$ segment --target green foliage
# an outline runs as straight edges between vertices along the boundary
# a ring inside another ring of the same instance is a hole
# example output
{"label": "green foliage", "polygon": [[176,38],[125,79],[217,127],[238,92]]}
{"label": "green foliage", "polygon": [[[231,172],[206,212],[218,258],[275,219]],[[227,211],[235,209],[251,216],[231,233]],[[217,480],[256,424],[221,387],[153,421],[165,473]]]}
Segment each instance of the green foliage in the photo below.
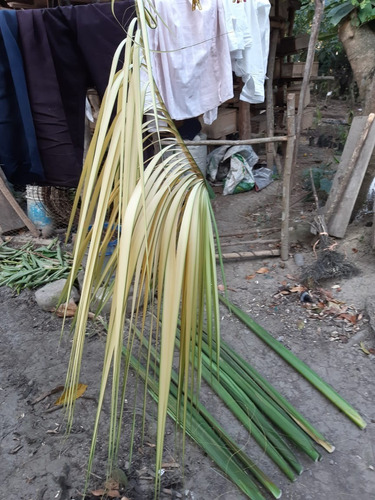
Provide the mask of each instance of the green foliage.
{"label": "green foliage", "polygon": [[72,262],[71,255],[66,252],[62,252],[60,245],[56,239],[49,246],[36,248],[31,242],[24,245],[20,248],[12,248],[5,243],[0,246],[0,286],[7,286],[19,293],[24,289],[35,289],[68,276],[71,269]]}
{"label": "green foliage", "polygon": [[[312,175],[315,187],[318,193],[327,196],[331,188],[335,170],[331,168],[331,164],[323,164],[320,166],[312,169]],[[306,169],[303,173],[303,183],[304,189],[311,191],[312,189],[310,174],[310,169]]]}
{"label": "green foliage", "polygon": [[[319,63],[319,74],[324,75],[335,76],[336,88],[328,88],[336,95],[346,95],[353,80],[351,67],[342,44],[338,37],[337,26],[332,23],[330,16],[331,9],[347,4],[350,6],[350,12],[354,8],[349,1],[343,3],[336,0],[332,1],[327,0],[326,3],[325,13],[319,31],[319,40],[316,50],[316,56]],[[296,13],[294,28],[294,34],[309,33],[314,15],[314,0],[307,0]],[[319,89],[325,94],[327,91],[326,81],[319,84]],[[306,55],[302,53],[300,57],[302,61]]]}
{"label": "green foliage", "polygon": [[375,0],[364,0],[360,1],[356,0],[347,0],[343,2],[340,0],[333,0],[326,3],[326,10],[327,17],[334,27],[336,26],[342,21],[352,12],[356,9],[357,16],[352,21],[355,26],[359,26],[375,19]]}
{"label": "green foliage", "polygon": [[348,0],[344,2],[339,1],[330,2],[327,7],[326,13],[327,11],[327,18],[329,19],[333,26],[336,26],[346,17],[353,11],[355,7],[353,6],[352,2]]}

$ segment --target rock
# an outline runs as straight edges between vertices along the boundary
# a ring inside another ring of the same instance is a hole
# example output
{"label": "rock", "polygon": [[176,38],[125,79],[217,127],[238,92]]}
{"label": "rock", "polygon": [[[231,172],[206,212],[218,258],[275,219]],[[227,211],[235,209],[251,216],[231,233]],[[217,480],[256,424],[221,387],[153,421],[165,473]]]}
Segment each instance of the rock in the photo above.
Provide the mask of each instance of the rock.
{"label": "rock", "polygon": [[[101,301],[103,294],[105,290],[101,286],[96,293],[90,305],[90,312],[96,313]],[[111,310],[112,302],[112,295],[111,298],[107,301],[103,307],[100,312],[101,315],[109,315]],[[127,310],[126,314],[128,315],[131,309],[133,298],[133,287],[131,287],[127,301]],[[144,300],[144,295],[142,291],[142,296],[140,302],[140,307],[142,307]]]}
{"label": "rock", "polygon": [[[98,308],[100,305],[104,290],[101,286],[96,293],[90,305],[90,311],[94,313],[96,313]],[[112,296],[105,304],[101,310],[100,313],[102,315],[109,315],[111,309],[112,301]]]}
{"label": "rock", "polygon": [[299,253],[296,253],[294,256],[294,260],[296,265],[300,267],[304,265],[304,258],[303,254]]}
{"label": "rock", "polygon": [[[37,290],[35,293],[35,297],[36,301],[40,308],[46,311],[50,311],[56,307],[60,299],[61,294],[67,280],[65,279],[60,279],[60,280],[50,283]],[[79,293],[77,289],[73,287],[70,298],[76,302],[78,302],[79,298]]]}
{"label": "rock", "polygon": [[313,237],[311,231],[311,225],[305,222],[296,222],[289,230],[289,238],[291,243],[297,243],[297,242],[302,244],[307,243],[309,246]]}

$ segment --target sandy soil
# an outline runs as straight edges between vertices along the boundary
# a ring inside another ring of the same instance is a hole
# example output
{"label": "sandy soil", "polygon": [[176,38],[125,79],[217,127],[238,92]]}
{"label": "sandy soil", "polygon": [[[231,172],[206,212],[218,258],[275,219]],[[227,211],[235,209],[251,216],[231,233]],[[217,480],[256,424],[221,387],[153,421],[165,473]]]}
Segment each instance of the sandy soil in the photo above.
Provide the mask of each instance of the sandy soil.
{"label": "sandy soil", "polygon": [[[313,202],[304,200],[301,177],[292,197],[291,259],[284,263],[277,257],[227,262],[225,269],[230,298],[310,366],[352,404],[357,408],[368,424],[365,430],[360,430],[277,357],[233,316],[222,308],[222,336],[265,376],[337,447],[331,456],[322,450],[322,460],[316,464],[300,456],[305,470],[295,483],[290,483],[269,460],[235,420],[207,389],[203,389],[202,400],[232,435],[283,490],[283,498],[290,500],[371,500],[375,491],[375,408],[374,404],[375,334],[370,324],[375,278],[374,254],[370,244],[372,232],[370,215],[363,215],[349,227],[346,237],[338,243],[338,250],[359,267],[360,274],[349,279],[333,279],[308,289],[314,304],[300,302],[300,291],[292,291],[299,284],[302,268],[314,261],[313,245],[315,240],[310,231],[315,209]],[[83,397],[77,400],[74,426],[69,437],[65,436],[65,422],[62,410],[53,406],[59,394],[51,394],[54,388],[63,385],[69,356],[70,336],[64,336],[60,343],[61,319],[37,307],[33,292],[25,291],[16,297],[10,289],[0,288],[0,393],[1,415],[0,425],[1,447],[0,475],[3,479],[0,498],[6,500],[78,500],[82,498],[92,427],[95,415],[97,391],[105,332],[100,324],[91,324],[81,379],[89,387]],[[276,181],[263,191],[225,197],[220,196],[213,202],[221,234],[243,234],[227,239],[226,251],[260,248],[260,240],[266,241],[261,248],[273,248],[280,221],[281,181]],[[185,452],[185,465],[175,446],[174,425],[168,422],[161,499],[189,498],[196,500],[240,500],[244,497],[197,447],[189,441]],[[139,437],[135,442],[133,467],[129,469],[127,439],[122,444],[118,469],[128,475],[128,483],[120,487],[120,499],[145,500],[152,498],[155,431],[155,409],[151,403],[147,410],[146,434],[143,443]],[[106,424],[109,414],[106,408],[89,490],[100,490],[106,481]],[[301,168],[331,160],[336,150],[308,146],[309,136],[304,136],[301,147]],[[125,413],[124,436],[129,426],[135,395],[130,393]],[[295,253],[302,255],[305,266],[296,266]],[[312,305],[317,303],[323,304],[321,316]],[[239,245],[243,240],[256,240],[255,244]],[[124,482],[123,475],[116,470],[117,482]],[[339,306],[340,311],[333,311],[330,302]],[[262,268],[267,268],[266,272],[256,273]],[[101,498],[88,494],[86,498]]]}

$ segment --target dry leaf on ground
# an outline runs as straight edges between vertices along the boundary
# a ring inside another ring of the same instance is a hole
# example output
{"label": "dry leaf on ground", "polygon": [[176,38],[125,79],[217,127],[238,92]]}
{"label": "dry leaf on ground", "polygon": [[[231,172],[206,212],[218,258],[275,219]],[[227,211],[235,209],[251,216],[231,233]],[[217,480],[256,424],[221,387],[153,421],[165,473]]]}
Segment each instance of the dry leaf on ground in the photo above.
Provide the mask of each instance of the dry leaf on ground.
{"label": "dry leaf on ground", "polygon": [[292,287],[288,290],[290,290],[290,292],[295,293],[299,293],[297,292],[301,293],[307,290],[306,287],[302,286],[303,285],[299,285],[297,286]]}
{"label": "dry leaf on ground", "polygon": [[[74,400],[82,396],[85,392],[88,386],[84,384],[79,383],[77,386],[74,396]],[[63,405],[65,404],[67,400],[69,395],[70,389],[66,390],[65,389],[63,393],[60,397],[55,403],[55,405]]]}
{"label": "dry leaf on ground", "polygon": [[113,498],[117,498],[121,495],[120,494],[118,490],[111,490],[100,489],[96,490],[92,490],[91,493],[91,494],[96,497],[101,497],[105,495],[108,497]]}
{"label": "dry leaf on ground", "polygon": [[55,312],[58,317],[74,317],[75,314],[77,309],[77,305],[74,301],[73,299],[70,299],[67,305],[66,303],[60,305],[54,312]]}

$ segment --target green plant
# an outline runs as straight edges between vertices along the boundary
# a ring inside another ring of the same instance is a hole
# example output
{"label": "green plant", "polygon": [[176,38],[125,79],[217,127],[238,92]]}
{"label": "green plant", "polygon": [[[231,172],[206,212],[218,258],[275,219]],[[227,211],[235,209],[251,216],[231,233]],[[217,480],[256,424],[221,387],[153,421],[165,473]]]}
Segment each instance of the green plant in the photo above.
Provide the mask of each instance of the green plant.
{"label": "green plant", "polygon": [[313,128],[317,129],[320,124],[322,119],[322,114],[321,110],[318,105],[316,108],[315,115],[313,121]]}
{"label": "green plant", "polygon": [[265,329],[258,324],[244,312],[224,297],[220,295],[220,300],[245,324],[272,349],[313,385],[319,391],[334,404],[344,413],[357,425],[362,429],[366,427],[366,423],[355,409],[336,393],[332,387],[325,382],[309,367],[295,356],[295,355],[279,342],[272,337]]}
{"label": "green plant", "polygon": [[[324,196],[327,196],[331,188],[333,180],[335,173],[335,169],[332,168],[330,163],[328,164],[322,164],[321,166],[312,168],[312,172],[314,184],[317,191]],[[303,177],[303,187],[307,190],[312,191],[311,179],[310,174],[310,168],[303,171],[302,179]]]}
{"label": "green plant", "polygon": [[32,243],[28,243],[19,248],[12,248],[6,243],[0,244],[0,286],[8,286],[13,289],[19,294],[24,288],[34,289],[63,278],[67,278],[70,272],[72,264],[72,256],[67,252],[63,252],[58,241],[55,240],[47,246],[37,247]]}
{"label": "green plant", "polygon": [[337,25],[352,12],[356,9],[357,15],[353,21],[356,26],[367,23],[375,19],[375,0],[344,0],[346,1],[338,0],[332,0],[326,3],[327,16],[331,23],[335,26]]}
{"label": "green plant", "polygon": [[[138,21],[133,20],[129,27],[127,37],[116,51],[106,93],[101,106],[97,125],[89,148],[80,182],[74,208],[81,201],[79,223],[75,241],[73,266],[66,293],[72,285],[85,254],[87,258],[80,302],[74,324],[74,333],[66,386],[74,387],[78,385],[89,307],[100,287],[103,291],[102,302],[112,301],[98,406],[89,461],[90,471],[100,426],[100,416],[106,390],[112,382],[111,415],[109,435],[109,468],[117,457],[134,335],[131,325],[124,334],[127,304],[131,292],[130,325],[141,322],[143,335],[155,340],[160,364],[157,393],[158,403],[156,456],[156,471],[161,468],[164,433],[175,344],[177,321],[181,320],[181,346],[179,352],[178,410],[186,407],[189,394],[197,391],[200,381],[200,353],[190,361],[191,347],[201,336],[205,316],[210,337],[219,344],[219,322],[212,209],[204,178],[181,139],[163,104],[152,79],[146,17],[152,16],[145,8],[143,0],[137,0]],[[152,127],[176,139],[173,146],[161,147],[144,169],[143,151]],[[148,308],[163,322],[155,322],[146,331],[144,318]],[[104,260],[107,247],[115,235],[118,243],[107,264]],[[71,426],[75,401],[70,399],[67,403],[67,418]],[[186,410],[182,410],[182,427],[186,428]],[[125,341],[128,355],[122,360],[122,348]],[[156,474],[155,487],[159,487],[160,475]],[[148,93],[151,104],[144,107]],[[124,63],[117,72],[117,67],[120,60]],[[108,223],[103,233],[104,222]],[[218,355],[212,350],[213,357]]]}
{"label": "green plant", "polygon": [[[80,205],[80,216],[74,247],[74,259],[65,294],[69,294],[82,261],[87,257],[80,301],[73,324],[74,330],[71,354],[66,381],[67,394],[73,395],[79,381],[89,311],[100,287],[103,291],[99,312],[106,301],[112,300],[109,319],[98,404],[88,465],[89,476],[100,430],[100,417],[106,391],[111,390],[111,412],[108,441],[109,470],[118,457],[130,367],[137,369],[158,404],[157,416],[155,496],[160,486],[160,474],[166,417],[168,412],[188,434],[193,435],[190,416],[198,410],[199,428],[194,437],[221,466],[230,468],[231,476],[251,498],[262,498],[241,469],[245,464],[263,484],[268,481],[197,402],[202,375],[225,380],[225,396],[229,402],[246,392],[246,407],[236,405],[237,415],[261,405],[270,420],[277,420],[275,396],[269,387],[267,397],[249,383],[241,382],[229,360],[222,363],[227,370],[220,371],[219,301],[217,288],[214,232],[217,233],[206,183],[171,120],[152,79],[146,22],[154,16],[145,7],[143,0],[136,0],[138,18],[129,25],[127,37],[117,50],[113,62],[108,87],[102,103],[96,128],[86,159],[74,206]],[[278,463],[289,462],[288,476],[300,471],[300,467],[269,428],[274,448],[285,457]],[[288,426],[290,439],[301,446],[314,461],[320,455],[304,435]],[[143,153],[150,135],[150,128],[157,130],[156,152],[145,168]],[[104,261],[106,249],[115,236],[117,245],[106,265]],[[176,140],[171,146],[164,148],[159,135],[160,131]],[[72,425],[74,401],[71,397],[67,402],[68,425]],[[291,418],[288,407],[281,401],[283,422]],[[267,426],[257,413],[260,431]],[[146,346],[146,353],[137,349],[139,343]],[[177,360],[178,372],[173,371],[175,356]],[[275,496],[279,494],[277,487],[272,486]],[[143,397],[143,414],[147,397]],[[131,304],[128,312],[127,305],[131,295]],[[118,71],[117,66],[122,59],[123,63]],[[222,396],[224,391],[215,384]],[[325,441],[326,450],[332,446]]]}

